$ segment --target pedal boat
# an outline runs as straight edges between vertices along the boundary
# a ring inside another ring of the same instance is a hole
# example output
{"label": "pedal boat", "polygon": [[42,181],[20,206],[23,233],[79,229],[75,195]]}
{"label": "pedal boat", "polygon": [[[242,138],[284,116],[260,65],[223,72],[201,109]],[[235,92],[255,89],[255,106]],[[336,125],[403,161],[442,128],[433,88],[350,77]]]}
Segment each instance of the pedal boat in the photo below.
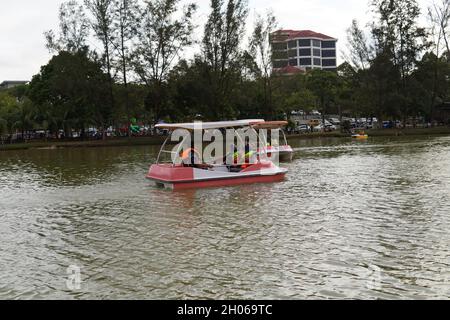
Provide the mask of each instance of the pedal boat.
{"label": "pedal boat", "polygon": [[352,135],[353,140],[354,139],[361,140],[366,140],[370,137],[366,134],[356,134]]}
{"label": "pedal boat", "polygon": [[265,136],[261,137],[266,145],[266,146],[263,150],[259,150],[259,154],[266,153],[269,157],[273,157],[277,158],[281,162],[291,162],[293,159],[294,152],[291,146],[288,144],[286,136],[282,128],[289,123],[286,121],[274,121],[270,122],[264,122],[253,124],[252,125],[255,130],[265,129],[270,130],[279,130],[280,141],[285,144],[272,145],[267,141],[268,137]]}
{"label": "pedal boat", "polygon": [[[170,134],[166,141],[162,147],[156,164],[151,166],[147,175],[147,179],[155,185],[159,187],[175,190],[232,186],[237,185],[259,183],[270,183],[283,181],[288,170],[275,165],[272,161],[264,160],[258,160],[257,162],[243,166],[232,166],[225,164],[220,164],[193,166],[186,166],[182,164],[168,163],[160,163],[161,153],[170,138]],[[240,120],[240,121],[206,123],[201,124],[202,130],[240,128],[249,126],[253,123],[265,121],[263,120]],[[172,132],[177,129],[194,130],[195,124],[192,123],[188,124],[163,124],[155,126],[160,129],[166,129]]]}

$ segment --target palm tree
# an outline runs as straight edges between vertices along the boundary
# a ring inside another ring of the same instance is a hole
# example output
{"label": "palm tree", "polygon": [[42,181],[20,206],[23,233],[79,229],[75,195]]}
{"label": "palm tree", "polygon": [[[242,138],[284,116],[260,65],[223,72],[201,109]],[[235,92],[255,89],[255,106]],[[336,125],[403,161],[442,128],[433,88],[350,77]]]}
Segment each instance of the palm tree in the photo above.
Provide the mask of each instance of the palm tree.
{"label": "palm tree", "polygon": [[31,101],[26,98],[17,104],[17,108],[14,116],[14,120],[15,120],[12,124],[11,128],[20,130],[22,134],[22,138],[24,139],[25,130],[26,131],[34,129],[36,122],[35,123],[36,116],[36,112]]}

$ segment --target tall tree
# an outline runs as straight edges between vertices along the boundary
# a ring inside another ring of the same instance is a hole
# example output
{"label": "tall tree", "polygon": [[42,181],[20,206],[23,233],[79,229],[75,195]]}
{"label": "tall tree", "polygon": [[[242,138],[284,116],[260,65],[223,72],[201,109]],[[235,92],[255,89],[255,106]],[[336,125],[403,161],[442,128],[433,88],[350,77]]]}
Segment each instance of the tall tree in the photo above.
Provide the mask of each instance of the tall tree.
{"label": "tall tree", "polygon": [[376,41],[377,48],[377,52],[386,56],[387,54],[391,55],[394,66],[398,69],[400,76],[400,81],[398,84],[398,103],[404,120],[406,120],[409,105],[412,104],[410,92],[412,88],[409,85],[408,79],[414,69],[419,56],[427,46],[426,35],[425,28],[419,27],[417,21],[420,15],[420,9],[416,0],[375,0],[372,2],[375,11],[378,15],[378,20],[373,26],[372,31]]}
{"label": "tall tree", "polygon": [[53,52],[58,52],[62,51],[75,52],[82,50],[87,46],[86,42],[89,35],[89,22],[86,16],[83,6],[74,0],[70,0],[61,4],[59,11],[59,33],[57,37],[52,29],[44,33],[46,40],[46,48]]}
{"label": "tall tree", "polygon": [[167,79],[169,72],[185,48],[193,44],[192,36],[194,30],[193,15],[198,7],[192,3],[183,7],[180,18],[176,18],[179,8],[179,0],[154,0],[152,1],[145,1],[145,7],[141,17],[141,21],[138,33],[138,43],[134,55],[134,69],[139,77],[149,88],[149,94],[146,100],[147,107],[153,111],[155,120],[156,121],[162,117],[167,89],[164,83]]}
{"label": "tall tree", "polygon": [[373,5],[379,17],[378,23],[373,26],[373,32],[378,43],[379,49],[387,49],[392,50],[395,65],[399,67],[402,79],[405,80],[407,76],[413,69],[419,55],[426,47],[426,32],[424,28],[418,26],[417,21],[420,15],[420,9],[416,0],[374,0]]}
{"label": "tall tree", "polygon": [[258,77],[263,82],[264,98],[264,110],[267,110],[269,118],[274,118],[272,102],[272,84],[271,80],[272,72],[272,50],[270,38],[272,34],[276,29],[278,24],[275,16],[272,11],[268,11],[265,18],[258,14],[256,16],[255,26],[250,41],[250,52],[258,66]]}
{"label": "tall tree", "polygon": [[113,29],[115,33],[112,43],[118,55],[118,64],[120,72],[122,75],[122,80],[124,87],[125,105],[128,126],[130,123],[130,106],[128,84],[128,73],[130,69],[132,40],[137,36],[137,28],[139,21],[139,11],[140,9],[136,0],[116,0],[114,3]]}
{"label": "tall tree", "polygon": [[428,85],[429,92],[431,92],[429,99],[429,119],[433,126],[434,123],[434,109],[439,93],[440,80],[442,68],[442,59],[440,59],[443,49],[443,47],[446,48],[446,55],[447,59],[450,58],[450,52],[449,41],[447,37],[447,32],[450,16],[450,0],[441,0],[440,4],[435,1],[428,7],[428,16],[430,23],[430,27],[431,45],[434,51],[434,55],[429,55],[422,60],[422,62],[432,62],[432,83],[431,87]]}
{"label": "tall tree", "polygon": [[109,85],[109,98],[111,110],[114,110],[115,105],[114,101],[113,84],[114,82],[112,74],[112,61],[113,53],[112,55],[114,38],[114,27],[113,23],[114,19],[113,5],[114,0],[85,0],[85,4],[91,13],[92,17],[91,24],[96,36],[103,46],[103,51],[104,63],[107,72]]}
{"label": "tall tree", "polygon": [[371,66],[367,74],[362,75],[368,77],[368,81],[371,85],[365,88],[366,100],[369,105],[373,105],[374,112],[380,123],[385,116],[395,119],[398,119],[399,113],[398,107],[402,101],[399,93],[398,86],[401,80],[401,76],[398,68],[394,65],[391,53],[388,51],[384,51],[377,54],[377,55],[371,62]]}
{"label": "tall tree", "polygon": [[445,102],[448,97],[450,88],[449,84],[450,74],[450,65],[445,56],[438,57],[432,52],[428,52],[422,58],[412,76],[412,81],[414,81],[416,90],[411,93],[416,97],[418,109],[427,116],[427,120],[433,123],[434,121],[434,110],[436,106]]}
{"label": "tall tree", "polygon": [[242,54],[240,46],[245,32],[245,21],[248,13],[247,2],[244,0],[230,0],[226,3],[222,0],[211,0],[210,5],[212,9],[205,27],[202,45],[203,56],[205,61],[209,66],[207,75],[208,77],[213,99],[210,106],[216,113],[215,117],[222,118],[227,114],[231,113],[229,102],[230,96],[233,89],[233,77],[236,71],[239,71],[240,61]]}
{"label": "tall tree", "polygon": [[450,16],[450,0],[440,0],[440,2],[433,0],[432,4],[428,7],[428,13],[430,20],[432,24],[431,29],[434,36],[434,42],[435,46],[438,51],[436,55],[438,56],[441,54],[440,50],[440,46],[441,40],[445,42],[446,51],[449,56],[450,52],[450,48],[448,36],[448,31]]}
{"label": "tall tree", "polygon": [[370,51],[370,47],[367,39],[363,30],[359,27],[358,20],[354,19],[350,28],[347,29],[347,37],[348,47],[350,55],[349,59],[353,67],[360,69],[367,69],[372,55]]}

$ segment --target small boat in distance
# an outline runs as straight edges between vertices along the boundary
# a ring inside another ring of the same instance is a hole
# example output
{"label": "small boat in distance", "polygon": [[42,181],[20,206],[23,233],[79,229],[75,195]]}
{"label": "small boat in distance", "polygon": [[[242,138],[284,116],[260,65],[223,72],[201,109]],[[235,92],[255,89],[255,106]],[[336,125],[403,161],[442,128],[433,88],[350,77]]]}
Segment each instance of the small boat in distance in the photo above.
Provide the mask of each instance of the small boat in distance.
{"label": "small boat in distance", "polygon": [[360,133],[356,133],[352,135],[352,138],[359,140],[366,140],[370,137],[363,131],[358,132]]}
{"label": "small boat in distance", "polygon": [[[255,133],[256,131],[253,125],[264,122],[264,120],[242,120],[238,121],[194,123],[174,124],[161,124],[156,126],[156,128],[170,131],[169,137],[163,145],[159,154],[156,164],[151,165],[146,178],[153,182],[156,186],[176,190],[199,188],[218,187],[256,183],[269,183],[283,181],[288,169],[281,168],[271,161],[256,152],[250,157],[255,160],[249,161],[246,149],[245,159],[243,163],[239,162],[235,163],[237,150],[232,150],[231,153],[207,163],[203,159],[195,148],[186,149],[182,145],[200,128],[201,132],[232,129],[235,133],[238,129],[249,130]],[[163,150],[177,129],[185,130],[189,132],[188,136],[184,137],[182,142],[175,147],[171,151]],[[161,159],[164,154],[170,154],[170,161],[164,162]],[[234,160],[230,164],[226,159],[231,156]],[[195,157],[202,159],[201,161],[193,161]],[[261,137],[256,133],[261,144]],[[238,139],[242,138],[237,135]]]}

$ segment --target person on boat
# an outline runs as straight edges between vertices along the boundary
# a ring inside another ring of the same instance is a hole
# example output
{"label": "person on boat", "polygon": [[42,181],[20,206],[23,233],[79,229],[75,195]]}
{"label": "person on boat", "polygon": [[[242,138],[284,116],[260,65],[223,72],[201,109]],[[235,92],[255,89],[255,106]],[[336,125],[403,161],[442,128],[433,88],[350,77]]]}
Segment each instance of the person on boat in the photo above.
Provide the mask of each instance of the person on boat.
{"label": "person on boat", "polygon": [[190,148],[182,152],[181,157],[183,166],[206,170],[212,168],[212,165],[204,164],[206,163],[201,163],[200,159],[201,159],[200,153],[193,147]]}
{"label": "person on boat", "polygon": [[181,153],[183,154],[181,156],[181,157],[183,165],[186,166],[194,166],[199,163],[200,156],[198,152],[195,148],[190,148]]}
{"label": "person on boat", "polygon": [[[252,157],[256,154],[251,148],[248,140],[246,140],[245,148],[244,153],[244,160],[245,158],[244,164],[241,165],[241,168],[245,168],[249,166],[252,160]],[[235,146],[234,151],[235,151],[233,157],[234,155],[234,163],[237,164],[238,164],[240,158],[240,154],[238,149]]]}

